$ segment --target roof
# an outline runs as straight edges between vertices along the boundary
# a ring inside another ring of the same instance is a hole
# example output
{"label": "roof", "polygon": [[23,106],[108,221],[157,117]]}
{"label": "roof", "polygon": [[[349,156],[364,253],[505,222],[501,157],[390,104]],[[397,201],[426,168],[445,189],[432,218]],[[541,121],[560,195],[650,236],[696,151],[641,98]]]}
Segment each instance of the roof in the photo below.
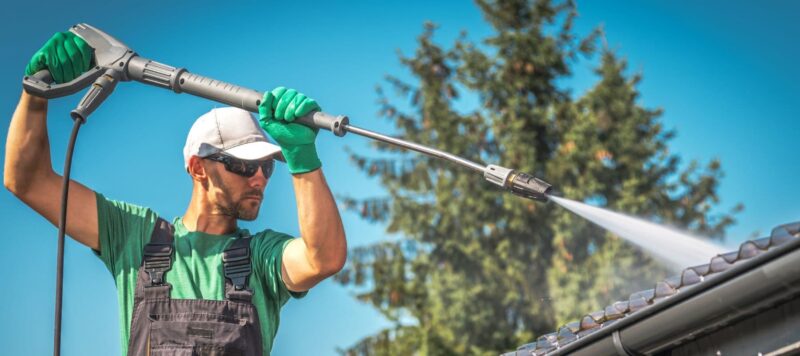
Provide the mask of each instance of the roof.
{"label": "roof", "polygon": [[579,320],[566,324],[554,332],[541,336],[534,342],[520,346],[517,350],[503,354],[503,356],[585,354],[589,355],[646,353],[662,351],[720,327],[746,314],[752,314],[762,310],[759,305],[797,297],[800,293],[800,288],[796,287],[800,281],[800,222],[776,226],[770,236],[742,243],[738,250],[713,257],[708,264],[686,268],[679,275],[660,281],[651,289],[633,293],[625,300],[614,302],[602,310],[589,313]]}

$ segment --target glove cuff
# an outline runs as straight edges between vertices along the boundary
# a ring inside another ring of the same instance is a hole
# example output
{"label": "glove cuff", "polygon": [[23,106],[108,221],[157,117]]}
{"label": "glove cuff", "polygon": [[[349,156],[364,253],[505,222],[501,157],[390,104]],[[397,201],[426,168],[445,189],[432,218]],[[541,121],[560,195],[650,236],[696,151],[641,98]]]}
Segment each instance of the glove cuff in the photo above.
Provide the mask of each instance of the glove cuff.
{"label": "glove cuff", "polygon": [[298,174],[310,172],[321,167],[321,162],[317,154],[316,148],[314,143],[311,144],[282,147],[282,153],[286,161],[289,170],[291,174]]}

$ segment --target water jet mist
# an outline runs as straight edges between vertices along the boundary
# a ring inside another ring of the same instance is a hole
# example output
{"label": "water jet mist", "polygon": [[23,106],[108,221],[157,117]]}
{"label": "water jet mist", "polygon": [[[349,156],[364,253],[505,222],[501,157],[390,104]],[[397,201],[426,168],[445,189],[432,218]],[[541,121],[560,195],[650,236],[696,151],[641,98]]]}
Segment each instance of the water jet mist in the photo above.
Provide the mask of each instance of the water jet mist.
{"label": "water jet mist", "polygon": [[683,232],[637,218],[579,202],[555,196],[548,196],[552,201],[578,215],[636,245],[661,260],[666,262],[673,267],[681,268],[706,263],[715,255],[725,252],[724,248],[699,237],[695,237]]}

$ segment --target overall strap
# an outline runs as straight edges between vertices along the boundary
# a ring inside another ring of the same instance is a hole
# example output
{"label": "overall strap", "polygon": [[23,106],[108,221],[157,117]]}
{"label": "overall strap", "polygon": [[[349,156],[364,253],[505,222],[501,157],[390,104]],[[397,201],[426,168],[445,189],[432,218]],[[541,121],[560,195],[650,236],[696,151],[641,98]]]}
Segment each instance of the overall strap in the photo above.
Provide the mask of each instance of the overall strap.
{"label": "overall strap", "polygon": [[247,234],[234,240],[228,248],[223,253],[223,269],[226,280],[226,299],[233,300],[239,300],[249,302],[252,297],[252,292],[248,287],[248,278],[251,273],[250,248],[251,237]]}
{"label": "overall strap", "polygon": [[164,275],[171,267],[172,259],[172,255],[174,251],[173,243],[174,237],[174,226],[165,220],[159,217],[157,220],[156,225],[151,235],[150,242],[144,247],[143,260],[143,268],[149,277],[144,285],[145,293],[148,298],[152,297],[169,298],[169,292],[172,286],[164,280]]}

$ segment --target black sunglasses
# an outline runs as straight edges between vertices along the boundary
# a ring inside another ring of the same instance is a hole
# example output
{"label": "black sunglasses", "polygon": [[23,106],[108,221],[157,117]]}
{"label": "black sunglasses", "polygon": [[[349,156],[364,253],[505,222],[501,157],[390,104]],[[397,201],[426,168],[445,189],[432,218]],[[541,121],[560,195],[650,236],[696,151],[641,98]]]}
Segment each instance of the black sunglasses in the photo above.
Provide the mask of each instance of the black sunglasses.
{"label": "black sunglasses", "polygon": [[222,153],[218,153],[204,158],[206,159],[223,163],[226,170],[228,171],[244,177],[252,177],[257,172],[260,167],[265,178],[269,178],[273,172],[274,166],[274,159],[262,160],[243,160]]}

